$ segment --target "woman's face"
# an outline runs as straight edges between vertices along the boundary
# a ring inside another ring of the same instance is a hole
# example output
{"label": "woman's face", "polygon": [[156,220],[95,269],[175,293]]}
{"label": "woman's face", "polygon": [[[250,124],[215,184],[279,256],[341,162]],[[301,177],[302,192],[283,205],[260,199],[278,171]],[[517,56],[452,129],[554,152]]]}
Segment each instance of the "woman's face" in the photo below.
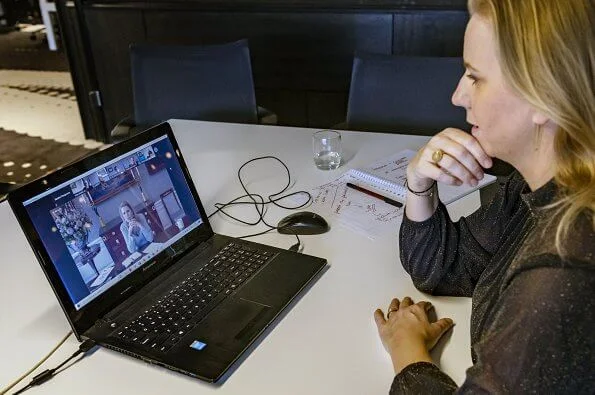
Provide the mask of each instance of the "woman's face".
{"label": "woman's face", "polygon": [[134,217],[134,213],[133,212],[129,206],[125,206],[121,207],[121,215],[123,219],[127,221],[131,221]]}
{"label": "woman's face", "polygon": [[535,142],[533,137],[535,128],[532,120],[534,111],[528,102],[515,94],[505,81],[497,57],[497,46],[490,22],[474,14],[468,23],[465,34],[464,55],[466,71],[460,80],[452,98],[453,104],[466,108],[467,114],[467,122],[473,125],[471,133],[479,142],[489,156],[496,157],[515,164],[525,155]]}

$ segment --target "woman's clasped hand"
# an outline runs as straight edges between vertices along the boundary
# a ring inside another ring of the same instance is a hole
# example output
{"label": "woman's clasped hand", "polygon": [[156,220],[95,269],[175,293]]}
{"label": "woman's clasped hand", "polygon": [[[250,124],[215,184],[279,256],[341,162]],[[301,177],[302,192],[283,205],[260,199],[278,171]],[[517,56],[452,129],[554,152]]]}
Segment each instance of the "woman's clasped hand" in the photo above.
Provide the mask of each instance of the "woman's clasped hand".
{"label": "woman's clasped hand", "polygon": [[492,167],[492,160],[486,153],[476,138],[468,133],[456,128],[447,128],[431,138],[427,144],[417,152],[410,162],[407,171],[407,179],[410,188],[417,191],[428,189],[434,180],[451,185],[460,185],[465,184],[476,186],[484,176],[484,169]]}

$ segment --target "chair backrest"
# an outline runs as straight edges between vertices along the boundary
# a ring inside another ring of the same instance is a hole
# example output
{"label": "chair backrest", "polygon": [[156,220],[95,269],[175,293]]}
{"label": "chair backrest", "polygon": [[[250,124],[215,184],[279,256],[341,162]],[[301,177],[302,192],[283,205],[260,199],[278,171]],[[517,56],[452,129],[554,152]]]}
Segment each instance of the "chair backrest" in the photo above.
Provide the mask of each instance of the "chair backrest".
{"label": "chair backrest", "polygon": [[151,125],[172,118],[241,123],[257,123],[257,110],[248,44],[245,39],[235,42],[221,45],[205,46],[167,46],[140,44],[134,44],[130,47],[135,120],[137,125]]}
{"label": "chair backrest", "polygon": [[470,127],[466,122],[465,110],[451,104],[451,97],[464,71],[462,58],[410,57],[383,55],[356,55],[353,66],[346,123],[348,129],[368,131],[390,132],[420,135],[433,135],[447,127],[456,127],[466,130]]}

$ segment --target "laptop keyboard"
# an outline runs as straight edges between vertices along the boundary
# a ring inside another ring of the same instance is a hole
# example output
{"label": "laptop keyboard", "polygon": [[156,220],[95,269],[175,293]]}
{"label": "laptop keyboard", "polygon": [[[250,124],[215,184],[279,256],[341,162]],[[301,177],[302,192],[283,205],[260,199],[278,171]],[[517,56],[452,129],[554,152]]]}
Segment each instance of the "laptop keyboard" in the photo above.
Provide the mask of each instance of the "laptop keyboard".
{"label": "laptop keyboard", "polygon": [[272,257],[275,253],[233,243],[229,243],[222,249],[205,265],[193,273],[163,296],[153,305],[137,317],[124,325],[116,333],[116,337],[120,339],[162,352],[166,352],[180,341],[182,337],[195,327],[209,311],[242,284],[251,277]]}

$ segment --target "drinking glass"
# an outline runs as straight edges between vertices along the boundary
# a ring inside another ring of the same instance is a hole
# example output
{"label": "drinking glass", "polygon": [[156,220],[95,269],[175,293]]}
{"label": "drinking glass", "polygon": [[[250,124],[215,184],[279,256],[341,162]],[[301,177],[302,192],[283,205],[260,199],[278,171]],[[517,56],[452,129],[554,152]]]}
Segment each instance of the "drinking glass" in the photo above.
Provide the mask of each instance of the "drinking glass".
{"label": "drinking glass", "polygon": [[339,132],[331,130],[322,130],[314,133],[312,137],[314,160],[316,167],[322,170],[333,170],[338,168],[341,162],[342,152],[341,134]]}

